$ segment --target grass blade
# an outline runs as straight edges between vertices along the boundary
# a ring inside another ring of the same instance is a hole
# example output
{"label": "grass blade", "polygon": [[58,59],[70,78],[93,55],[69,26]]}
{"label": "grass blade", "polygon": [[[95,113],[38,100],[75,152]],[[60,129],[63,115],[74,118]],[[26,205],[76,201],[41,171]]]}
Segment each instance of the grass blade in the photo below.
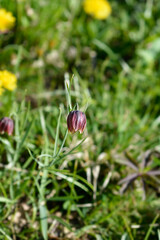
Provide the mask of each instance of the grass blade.
{"label": "grass blade", "polygon": [[149,228],[146,235],[144,240],[148,240],[151,233],[152,229],[154,226],[154,225],[159,217],[159,214],[157,214]]}
{"label": "grass blade", "polygon": [[2,234],[3,235],[9,240],[11,240],[13,239],[9,236],[0,228],[0,231]]}
{"label": "grass blade", "polygon": [[48,227],[47,218],[47,209],[45,205],[43,204],[45,204],[44,201],[40,201],[39,205],[40,215],[40,220],[42,232],[43,238],[46,240],[48,239],[47,231]]}
{"label": "grass blade", "polygon": [[69,177],[61,173],[52,171],[54,174],[66,180],[71,183],[75,184],[76,185],[85,191],[88,192],[88,190],[85,186],[74,179],[75,178]]}
{"label": "grass blade", "polygon": [[60,161],[64,158],[70,154],[83,143],[86,139],[85,137],[78,145],[73,148],[68,152],[67,153],[62,155],[62,156],[58,158],[58,156],[55,158],[53,160],[50,164],[49,167],[50,167],[54,164]]}
{"label": "grass blade", "polygon": [[57,154],[58,157],[61,152],[65,143],[68,133],[68,129],[67,129],[62,143],[60,148]]}
{"label": "grass blade", "polygon": [[14,201],[4,197],[0,197],[0,202],[5,203],[13,203]]}
{"label": "grass blade", "polygon": [[70,225],[62,219],[61,218],[56,216],[52,216],[53,219],[55,219],[69,230],[72,232],[73,232],[73,231]]}
{"label": "grass blade", "polygon": [[56,133],[55,141],[54,150],[54,156],[56,156],[57,149],[58,143],[59,134],[60,122],[62,111],[60,107],[60,113],[59,114],[57,126]]}
{"label": "grass blade", "polygon": [[93,44],[95,44],[98,48],[102,50],[109,55],[112,59],[116,59],[117,57],[115,53],[114,53],[110,47],[103,42],[97,39],[95,39],[93,40]]}
{"label": "grass blade", "polygon": [[158,240],[160,240],[160,232],[159,228],[157,232],[158,234]]}
{"label": "grass blade", "polygon": [[24,143],[28,135],[32,125],[33,121],[29,123],[27,127],[26,131],[23,137],[22,136],[22,140],[18,143],[16,151],[14,157],[14,161],[13,159],[14,164],[15,164],[18,158]]}
{"label": "grass blade", "polygon": [[123,216],[123,221],[125,225],[126,229],[131,240],[134,240],[133,236],[131,232],[131,230],[125,218]]}

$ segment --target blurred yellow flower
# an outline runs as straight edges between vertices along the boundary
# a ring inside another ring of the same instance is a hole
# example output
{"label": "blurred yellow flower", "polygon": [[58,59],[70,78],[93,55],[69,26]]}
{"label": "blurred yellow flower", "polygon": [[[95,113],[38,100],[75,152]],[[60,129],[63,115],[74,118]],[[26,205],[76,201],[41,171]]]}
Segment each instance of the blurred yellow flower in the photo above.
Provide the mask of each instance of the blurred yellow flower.
{"label": "blurred yellow flower", "polygon": [[14,25],[16,19],[15,18],[12,14],[12,13],[5,10],[6,9],[1,8],[0,11],[0,31],[6,31],[12,28]]}
{"label": "blurred yellow flower", "polygon": [[84,3],[84,9],[86,13],[91,15],[96,18],[101,20],[105,19],[110,15],[112,10],[110,5],[108,1],[106,0],[85,0]]}
{"label": "blurred yellow flower", "polygon": [[8,90],[13,91],[17,86],[17,79],[15,75],[5,70],[1,71],[0,72],[0,96],[3,92],[3,88],[4,88]]}

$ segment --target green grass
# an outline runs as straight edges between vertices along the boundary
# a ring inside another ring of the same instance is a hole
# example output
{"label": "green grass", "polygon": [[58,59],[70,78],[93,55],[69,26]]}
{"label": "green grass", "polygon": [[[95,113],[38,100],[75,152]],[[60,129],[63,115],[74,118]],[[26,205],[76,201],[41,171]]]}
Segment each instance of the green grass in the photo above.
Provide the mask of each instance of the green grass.
{"label": "green grass", "polygon": [[[85,14],[80,0],[50,1],[0,0],[0,6],[12,11],[17,20],[15,28],[9,33],[5,35],[0,35],[0,69],[6,69],[18,75],[18,87],[14,93],[6,91],[1,97],[0,104],[0,110],[1,116],[9,116],[13,118],[15,125],[14,136],[0,135],[0,239],[25,240],[61,239],[108,240],[141,240],[160,239],[159,212],[160,214],[159,199],[160,190],[158,184],[160,180],[158,176],[146,177],[145,173],[150,170],[159,170],[160,164],[160,71],[160,23],[159,18],[160,4],[158,0],[137,1],[133,0],[120,1],[110,0],[112,8],[112,15],[107,19],[101,22]],[[68,133],[66,121],[68,113],[72,108],[85,111],[87,118],[87,127],[82,135],[78,133],[72,134]],[[129,184],[127,191],[121,196],[119,181],[134,172],[130,165],[136,163],[142,172],[141,164],[143,160],[148,160],[149,164],[144,170],[143,175],[134,182]],[[142,181],[146,181],[146,197],[143,201],[144,195]],[[152,151],[151,156],[147,155],[148,150]],[[70,87],[66,84],[70,81]]]}

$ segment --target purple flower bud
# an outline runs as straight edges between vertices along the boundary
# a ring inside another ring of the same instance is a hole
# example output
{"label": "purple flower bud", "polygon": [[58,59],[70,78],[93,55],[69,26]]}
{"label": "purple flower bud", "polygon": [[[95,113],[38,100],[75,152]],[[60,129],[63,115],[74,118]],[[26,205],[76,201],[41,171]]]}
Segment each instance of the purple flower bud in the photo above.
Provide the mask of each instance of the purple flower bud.
{"label": "purple flower bud", "polygon": [[68,130],[72,133],[74,133],[79,130],[81,134],[83,132],[86,126],[86,116],[83,112],[79,111],[71,111],[68,116],[67,119]]}
{"label": "purple flower bud", "polygon": [[12,135],[14,127],[14,125],[13,120],[7,117],[3,117],[5,118],[0,119],[0,132],[2,135],[5,131],[8,135]]}

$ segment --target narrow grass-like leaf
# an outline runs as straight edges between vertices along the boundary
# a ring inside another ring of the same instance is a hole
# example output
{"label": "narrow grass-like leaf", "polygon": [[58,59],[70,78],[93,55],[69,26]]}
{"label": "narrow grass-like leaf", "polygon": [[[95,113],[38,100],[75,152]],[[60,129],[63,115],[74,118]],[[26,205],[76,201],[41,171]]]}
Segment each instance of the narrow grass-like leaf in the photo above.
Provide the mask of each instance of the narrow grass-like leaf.
{"label": "narrow grass-like leaf", "polygon": [[123,220],[123,221],[125,225],[127,231],[130,238],[130,240],[134,240],[133,236],[131,232],[131,230],[128,224],[126,219],[123,217],[122,216]]}
{"label": "narrow grass-like leaf", "polygon": [[[39,202],[40,215],[41,221],[40,219],[41,224],[41,228],[44,239],[46,240],[48,239],[48,235],[47,233],[48,229],[48,225],[47,218],[48,217],[47,212],[47,207],[44,200],[45,198],[45,194],[46,190],[45,187],[47,183],[47,179],[48,171],[45,167],[43,170],[43,174],[41,179],[40,190],[41,196]],[[45,139],[45,143],[44,148],[45,154],[48,154],[48,150],[49,142],[46,129],[46,124],[44,115],[42,110],[40,110],[40,120],[43,133],[44,139]],[[45,157],[45,160],[44,165],[48,165],[48,157]]]}
{"label": "narrow grass-like leaf", "polygon": [[144,240],[148,240],[152,230],[154,226],[154,225],[159,217],[159,214],[157,214],[149,228],[144,239]]}
{"label": "narrow grass-like leaf", "polygon": [[7,198],[7,194],[5,189],[5,185],[3,185],[0,181],[0,188],[1,192],[5,198]]}
{"label": "narrow grass-like leaf", "polygon": [[8,240],[12,240],[13,239],[9,236],[0,228],[0,231],[4,237],[5,236]]}
{"label": "narrow grass-like leaf", "polygon": [[73,148],[67,153],[62,156],[65,157],[70,154],[82,144],[86,139],[85,137],[78,145]]}
{"label": "narrow grass-like leaf", "polygon": [[47,220],[48,218],[47,213],[47,209],[45,205],[43,204],[46,204],[42,201],[41,200],[39,204],[40,214],[40,218],[42,233],[45,240],[49,239],[48,238],[47,230],[48,228],[48,224]]}
{"label": "narrow grass-like leaf", "polygon": [[24,143],[28,135],[32,125],[33,121],[29,123],[26,130],[24,135],[19,143],[18,143],[16,151],[14,157],[14,161],[13,159],[14,165],[17,160],[22,149]]}
{"label": "narrow grass-like leaf", "polygon": [[46,124],[47,131],[54,140],[55,138],[55,133],[53,128],[47,123]]}
{"label": "narrow grass-like leaf", "polygon": [[0,197],[0,202],[5,203],[14,203],[14,201],[4,197]]}
{"label": "narrow grass-like leaf", "polygon": [[128,238],[128,234],[126,233],[124,233],[121,238],[121,240],[127,240]]}
{"label": "narrow grass-like leaf", "polygon": [[35,162],[42,167],[45,167],[44,164],[39,161],[35,158],[30,150],[31,149],[27,149],[30,155]]}
{"label": "narrow grass-like leaf", "polygon": [[93,229],[97,229],[97,225],[88,225],[83,227],[79,230],[77,230],[76,235],[78,238],[79,239],[83,234],[88,232],[88,231]]}
{"label": "narrow grass-like leaf", "polygon": [[43,195],[39,184],[36,177],[33,176],[34,180],[35,180],[35,184],[36,184],[38,190],[41,197],[42,199],[43,197]]}
{"label": "narrow grass-like leaf", "polygon": [[45,133],[46,135],[46,127],[44,115],[42,109],[40,109],[39,112],[40,116],[40,120],[43,133],[45,137],[46,137]]}
{"label": "narrow grass-like leaf", "polygon": [[61,152],[65,143],[68,133],[68,129],[67,129],[62,143],[60,148],[57,154],[58,157]]}
{"label": "narrow grass-like leaf", "polygon": [[10,142],[6,139],[0,137],[0,141],[5,145],[8,151],[12,154],[14,153],[14,149],[12,147]]}
{"label": "narrow grass-like leaf", "polygon": [[54,174],[68,181],[69,182],[70,182],[76,185],[85,191],[88,192],[88,190],[85,186],[74,179],[75,178],[69,177],[61,173],[57,172],[53,172]]}
{"label": "narrow grass-like leaf", "polygon": [[69,74],[67,73],[66,72],[64,76],[65,80],[64,82],[65,84],[65,89],[67,101],[67,106],[69,109],[67,110],[71,111],[72,109],[71,96],[70,92],[71,86],[70,87],[71,84],[69,80]]}
{"label": "narrow grass-like leaf", "polygon": [[93,185],[87,181],[87,180],[82,177],[78,175],[72,174],[74,173],[69,173],[68,171],[56,169],[54,170],[55,169],[50,170],[50,168],[48,171],[53,173],[54,175],[55,171],[57,173],[58,172],[71,177],[74,178],[75,178],[82,181],[83,182],[93,191]]}
{"label": "narrow grass-like leaf", "polygon": [[160,230],[158,228],[157,232],[158,236],[158,240],[160,240]]}
{"label": "narrow grass-like leaf", "polygon": [[89,187],[90,187],[93,192],[93,185],[87,181],[87,180],[82,177],[78,175],[74,175],[71,173],[67,173],[68,176],[72,176],[76,178],[77,179],[81,180],[83,182]]}
{"label": "narrow grass-like leaf", "polygon": [[64,158],[70,154],[82,144],[86,139],[85,137],[78,145],[73,148],[68,152],[67,153],[62,155],[62,156],[58,158],[58,157],[53,160],[50,164],[49,167],[56,163],[60,161]]}
{"label": "narrow grass-like leaf", "polygon": [[61,201],[74,200],[78,200],[83,198],[85,196],[81,195],[83,196],[66,196],[52,197],[47,200],[49,201]]}
{"label": "narrow grass-like leaf", "polygon": [[59,114],[57,126],[56,133],[55,141],[54,150],[54,156],[56,156],[57,148],[58,144],[59,134],[60,123],[62,111],[60,107],[60,113]]}
{"label": "narrow grass-like leaf", "polygon": [[117,57],[115,53],[114,53],[110,47],[103,42],[97,39],[95,39],[93,40],[93,44],[95,44],[98,48],[102,50],[109,55],[112,59],[116,59]]}
{"label": "narrow grass-like leaf", "polygon": [[30,130],[33,123],[33,121],[31,121],[28,125],[25,132],[24,136],[23,136],[21,141],[18,147],[19,147],[19,149],[20,151],[28,135]]}
{"label": "narrow grass-like leaf", "polygon": [[55,216],[50,216],[54,219],[55,219],[69,230],[72,232],[73,232],[73,231],[70,225],[65,221],[61,218],[54,215]]}
{"label": "narrow grass-like leaf", "polygon": [[99,234],[95,234],[96,240],[104,240],[104,238],[102,238]]}

